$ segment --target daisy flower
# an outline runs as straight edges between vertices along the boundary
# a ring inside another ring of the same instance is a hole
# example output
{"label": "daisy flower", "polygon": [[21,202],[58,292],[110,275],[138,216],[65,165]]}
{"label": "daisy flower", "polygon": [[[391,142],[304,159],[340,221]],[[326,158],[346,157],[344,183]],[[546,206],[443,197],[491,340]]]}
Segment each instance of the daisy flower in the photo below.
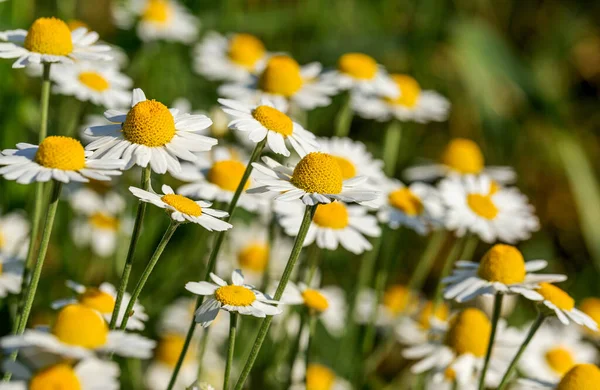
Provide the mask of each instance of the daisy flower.
{"label": "daisy flower", "polygon": [[472,366],[472,355],[462,355],[450,364],[447,368],[443,369],[434,370],[426,380],[425,386],[425,390],[451,390],[455,389],[468,390],[476,390],[478,387],[478,382],[472,371],[468,369]]}
{"label": "daisy flower", "polygon": [[281,302],[273,300],[268,296],[260,292],[253,287],[244,283],[244,278],[240,270],[236,270],[231,273],[232,284],[228,285],[224,280],[212,273],[209,275],[214,283],[204,281],[196,282],[188,282],[185,287],[189,291],[195,294],[209,297],[198,309],[195,314],[195,321],[205,328],[209,326],[214,320],[221,309],[231,312],[262,318],[269,316],[280,314],[281,310],[275,306]]}
{"label": "daisy flower", "polygon": [[575,307],[575,300],[566,292],[558,287],[548,283],[539,283],[539,286],[536,291],[539,294],[544,298],[539,303],[544,306],[545,311],[557,317],[565,325],[569,325],[571,321],[579,325],[586,327],[591,330],[596,331],[598,330],[598,325],[593,319]]}
{"label": "daisy flower", "polygon": [[446,303],[441,303],[437,305],[435,313],[433,312],[434,308],[434,302],[428,301],[418,307],[418,310],[408,311],[408,315],[400,316],[395,322],[394,332],[397,340],[402,344],[407,345],[414,345],[426,342],[431,335],[435,335],[447,329],[450,310]]}
{"label": "daisy flower", "polygon": [[[377,307],[377,299],[376,292],[370,288],[365,288],[358,292],[354,317],[355,321],[360,324],[368,324],[375,314],[376,316],[376,325],[381,326],[391,325],[400,315],[412,313],[415,309],[416,303],[407,287],[400,284],[394,284],[387,287],[383,294],[379,307]],[[376,309],[377,313],[373,313]]]}
{"label": "daisy flower", "polygon": [[383,161],[375,158],[367,149],[364,143],[347,138],[331,137],[333,138],[319,138],[317,141],[320,147],[319,151],[332,155],[338,162],[342,171],[343,180],[351,179],[357,176],[364,176],[368,178],[370,183],[375,184],[380,182],[386,176],[383,172]]}
{"label": "daisy flower", "polygon": [[545,298],[536,290],[543,283],[566,281],[566,276],[558,274],[539,274],[533,273],[547,267],[547,260],[534,260],[525,262],[522,253],[512,245],[496,244],[483,256],[479,264],[469,261],[461,260],[456,263],[457,268],[452,275],[442,281],[446,286],[444,292],[444,299],[454,299],[458,302],[465,302],[473,299],[480,295],[493,295],[497,293],[510,294],[519,294],[530,300],[540,301]]}
{"label": "daisy flower", "polygon": [[253,35],[245,33],[236,33],[225,36],[213,31],[207,33],[203,40],[195,47],[193,55],[194,65],[194,70],[201,75],[211,80],[220,81],[244,81],[249,79],[251,75],[256,74],[264,68],[268,54],[262,41]]}
{"label": "daisy flower", "polygon": [[102,160],[91,159],[92,152],[86,151],[78,140],[69,137],[59,136],[48,136],[38,145],[23,143],[17,144],[17,149],[8,149],[1,152],[0,157],[0,165],[5,165],[0,169],[0,173],[6,180],[14,180],[21,184],[29,184],[33,182],[46,182],[52,179],[65,183],[74,182],[87,182],[91,179],[102,181],[112,180],[110,176],[121,175],[124,162],[116,158],[109,158]]}
{"label": "daisy flower", "polygon": [[187,332],[190,323],[194,316],[195,306],[195,301],[197,300],[187,297],[180,297],[166,306],[162,312],[159,319],[157,329],[159,334],[176,334],[185,336]]}
{"label": "daisy flower", "polygon": [[9,294],[17,294],[21,291],[22,277],[24,269],[24,265],[22,259],[18,259],[13,257],[4,257],[0,256],[0,298],[4,298]]}
{"label": "daisy flower", "polygon": [[512,385],[511,390],[529,390],[546,389],[569,390],[594,390],[598,388],[598,383],[600,383],[600,370],[595,364],[577,364],[564,375],[560,381],[554,382],[550,382],[543,380],[528,379],[524,378],[519,379]]}
{"label": "daisy flower", "polygon": [[327,153],[313,152],[303,157],[294,168],[286,167],[267,157],[263,158],[264,165],[253,163],[254,168],[266,177],[255,180],[262,185],[251,190],[252,193],[264,193],[273,192],[278,193],[273,199],[289,201],[300,199],[307,205],[315,205],[319,203],[329,204],[334,200],[345,202],[363,202],[375,199],[379,193],[364,188],[363,186],[367,179],[366,177],[357,177],[347,180],[343,179],[342,171],[336,159]]}
{"label": "daisy flower", "polygon": [[155,342],[139,335],[118,331],[109,330],[107,322],[100,312],[88,306],[77,303],[67,305],[59,311],[52,327],[48,328],[27,329],[22,335],[6,336],[0,340],[0,345],[3,349],[12,350],[25,348],[36,350],[42,353],[50,353],[68,358],[79,359],[91,357],[97,354],[105,354],[114,353],[119,356],[146,359],[151,357]]}
{"label": "daisy flower", "polygon": [[30,225],[24,213],[15,211],[0,216],[0,260],[5,260],[13,258],[20,259],[24,259],[27,254],[29,239],[29,235]]}
{"label": "daisy flower", "polygon": [[301,156],[318,149],[319,145],[314,135],[292,120],[289,116],[284,113],[285,107],[272,102],[266,99],[262,100],[258,105],[252,105],[228,99],[218,99],[219,103],[223,106],[223,111],[233,119],[229,124],[230,129],[248,133],[248,138],[256,144],[267,138],[267,144],[273,152],[289,157],[290,153],[285,141]]}
{"label": "daisy flower", "polygon": [[[160,337],[157,344],[153,361],[149,365],[145,374],[144,382],[148,390],[163,390],[167,388],[173,371],[179,358],[185,342],[185,335],[175,334],[165,334]],[[194,355],[198,348],[194,344],[188,349],[182,364],[174,389],[179,390],[184,390],[197,378],[198,370],[198,363]]]}
{"label": "daisy flower", "polygon": [[186,221],[198,224],[210,231],[224,231],[232,228],[232,225],[219,219],[228,216],[226,212],[209,208],[211,203],[200,201],[196,201],[181,195],[175,194],[172,188],[167,185],[163,185],[162,188],[163,195],[158,194],[133,187],[129,188],[132,194],[144,202],[150,203],[158,207],[166,210],[170,215],[172,219],[181,223]]}
{"label": "daisy flower", "polygon": [[320,77],[322,66],[318,63],[314,62],[301,67],[294,59],[286,55],[275,55],[270,57],[260,75],[253,77],[248,81],[222,85],[218,90],[219,95],[228,98],[247,102],[251,104],[257,104],[262,98],[266,98],[275,103],[276,107],[288,107],[288,104],[292,104],[304,110],[308,110],[329,105],[331,101],[330,97],[338,91],[331,83],[323,81]]}
{"label": "daisy flower", "polygon": [[[589,297],[580,302],[579,308],[583,313],[587,315],[591,318],[598,324],[600,324],[600,298],[593,297]],[[600,331],[591,331],[584,327],[583,329],[586,333],[587,336],[596,341],[600,340]]]}
{"label": "daisy flower", "polygon": [[17,58],[12,68],[22,68],[30,64],[49,63],[71,63],[84,60],[95,61],[101,60],[108,61],[112,57],[104,52],[111,50],[108,46],[95,44],[100,36],[95,32],[89,31],[85,28],[81,28],[71,31],[65,22],[54,17],[44,18],[35,19],[28,31],[20,29],[0,32],[0,41],[7,41],[0,44],[0,58]]}
{"label": "daisy flower", "polygon": [[339,376],[331,369],[323,364],[315,363],[310,363],[307,368],[303,361],[297,359],[294,363],[292,370],[292,385],[289,390],[351,390],[352,388],[351,384],[346,380]]}
{"label": "daisy flower", "polygon": [[161,103],[154,100],[147,100],[144,92],[140,89],[134,89],[132,98],[131,109],[127,112],[115,110],[109,110],[104,113],[105,118],[112,124],[101,126],[92,126],[85,131],[87,136],[98,137],[85,148],[94,152],[94,158],[101,160],[105,159],[122,158],[126,163],[126,170],[137,164],[142,167],[150,165],[153,171],[160,174],[168,173],[178,173],[181,169],[179,159],[190,161],[195,161],[197,157],[194,153],[210,150],[217,143],[216,139],[197,134],[201,130],[208,128],[212,123],[210,119],[203,115],[193,115],[181,113],[176,109],[169,109]]}
{"label": "daisy flower", "polygon": [[443,180],[439,186],[440,195],[447,208],[445,223],[447,229],[455,232],[457,236],[462,237],[468,232],[478,235],[483,242],[492,243],[497,240],[512,244],[529,238],[532,232],[539,230],[539,219],[535,216],[533,207],[528,202],[527,198],[515,188],[505,188],[499,187],[487,176],[469,176],[460,177],[450,177]]}

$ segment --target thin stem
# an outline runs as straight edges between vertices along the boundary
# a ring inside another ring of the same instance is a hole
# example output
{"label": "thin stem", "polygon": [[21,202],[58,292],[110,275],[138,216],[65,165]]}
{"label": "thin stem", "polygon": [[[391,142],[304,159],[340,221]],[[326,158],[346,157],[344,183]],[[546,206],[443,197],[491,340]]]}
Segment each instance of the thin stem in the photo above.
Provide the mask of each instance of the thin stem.
{"label": "thin stem", "polygon": [[227,353],[227,357],[225,369],[223,386],[223,390],[229,390],[229,380],[231,368],[233,360],[236,334],[238,318],[238,314],[232,312],[230,316],[230,326],[228,346]]}
{"label": "thin stem", "polygon": [[346,93],[343,97],[343,102],[335,118],[334,127],[334,136],[339,137],[347,137],[350,131],[351,126],[353,117],[353,111],[351,107],[351,102],[350,93]]}
{"label": "thin stem", "polygon": [[180,223],[172,220],[155,250],[149,262],[143,272],[133,292],[128,304],[120,326],[120,330],[125,330],[129,319],[133,314],[133,308],[141,292],[154,268],[158,261],[171,238],[180,224]]}
{"label": "thin stem", "polygon": [[[304,214],[302,222],[288,261],[276,291],[274,297],[275,300],[279,300],[283,294],[303,246],[304,241],[311,223],[315,211],[317,206],[311,206],[307,205]],[[245,365],[235,386],[235,390],[241,390],[252,368],[268,332],[273,316],[269,316],[263,320],[258,332],[256,339]]]}
{"label": "thin stem", "polygon": [[41,93],[40,108],[41,106],[41,118],[39,136],[39,142],[43,141],[47,137],[48,119],[49,101],[51,84],[50,79],[50,75],[51,63],[43,63],[43,71]]}
{"label": "thin stem", "polygon": [[421,289],[436,259],[439,255],[444,245],[448,240],[452,240],[452,233],[441,230],[431,234],[428,243],[407,284],[407,287],[411,294],[418,293]]}
{"label": "thin stem", "polygon": [[[127,255],[116,297],[115,304],[110,323],[110,329],[113,330],[117,327],[117,323],[124,294],[126,290],[134,259],[137,243],[141,234],[142,227],[147,206],[146,202],[139,201],[138,206],[137,213],[134,225]],[[147,191],[150,187],[151,169],[150,164],[142,170],[141,185],[142,188]]]}
{"label": "thin stem", "polygon": [[196,359],[198,362],[198,367],[197,378],[201,377],[203,364],[203,360],[206,349],[208,343],[210,332],[211,327],[204,328],[204,332],[202,336],[202,339],[199,346],[198,353]]}
{"label": "thin stem", "polygon": [[384,171],[390,177],[394,176],[398,159],[399,151],[402,138],[402,128],[400,124],[397,120],[392,120],[387,127],[385,131],[383,150]]}
{"label": "thin stem", "polygon": [[288,380],[284,389],[290,389],[292,381],[293,381],[292,374],[293,369],[298,353],[300,349],[300,345],[304,328],[306,324],[308,313],[302,313],[301,315],[300,324],[298,328],[298,331],[292,345],[291,351],[289,357],[289,364],[288,362],[289,369],[288,376]]}
{"label": "thin stem", "polygon": [[497,292],[495,296],[493,313],[492,320],[492,326],[489,339],[488,344],[486,355],[483,368],[480,376],[479,383],[479,390],[484,390],[485,386],[485,379],[491,356],[495,339],[498,322],[500,318],[501,314],[502,303],[504,295],[500,292]]}
{"label": "thin stem", "polygon": [[316,243],[313,243],[313,250],[309,251],[310,255],[307,260],[309,263],[305,279],[305,284],[310,287],[313,279],[316,273],[321,255],[322,251],[321,250]]}
{"label": "thin stem", "polygon": [[501,390],[505,387],[521,356],[534,336],[537,331],[544,321],[546,317],[543,313],[538,313],[538,315],[531,327],[524,342],[521,345],[517,353],[511,362],[498,387],[497,390]]}
{"label": "thin stem", "polygon": [[277,238],[277,223],[276,216],[274,212],[272,212],[268,228],[268,246],[269,250],[268,255],[269,256],[262,276],[261,287],[260,291],[264,291],[267,289],[270,282],[270,268],[271,266],[273,249],[276,244]]}
{"label": "thin stem", "polygon": [[441,273],[438,280],[433,298],[433,304],[432,313],[436,313],[440,305],[443,301],[443,294],[442,294],[444,285],[443,280],[449,275],[456,260],[461,255],[466,241],[469,237],[462,237],[454,242],[451,249],[446,257]]}
{"label": "thin stem", "polygon": [[317,315],[311,310],[309,310],[308,317],[308,324],[309,332],[308,341],[305,353],[305,372],[307,372],[311,359],[312,348],[316,326]]}

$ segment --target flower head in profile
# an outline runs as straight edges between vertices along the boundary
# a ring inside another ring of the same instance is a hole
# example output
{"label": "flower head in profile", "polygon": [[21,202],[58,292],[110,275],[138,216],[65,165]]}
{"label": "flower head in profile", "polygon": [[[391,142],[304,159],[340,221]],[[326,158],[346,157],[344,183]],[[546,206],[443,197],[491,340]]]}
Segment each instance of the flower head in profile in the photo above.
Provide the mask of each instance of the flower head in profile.
{"label": "flower head in profile", "polygon": [[598,331],[598,324],[590,317],[575,307],[575,300],[566,292],[560,288],[550,283],[540,283],[538,288],[535,291],[544,298],[539,303],[546,312],[557,317],[563,325],[568,325],[572,322],[594,331]]}
{"label": "flower head in profile", "polygon": [[574,366],[558,381],[553,382],[546,379],[540,380],[529,378],[520,378],[512,385],[511,389],[518,390],[542,390],[546,389],[567,390],[596,390],[600,381],[600,369],[594,364],[578,364]]}
{"label": "flower head in profile", "polygon": [[86,27],[77,28],[72,32],[64,21],[53,17],[44,17],[35,20],[28,31],[20,29],[0,32],[0,41],[7,41],[0,44],[0,58],[17,58],[12,68],[22,68],[30,64],[49,63],[72,63],[76,61],[109,61],[112,57],[106,53],[110,50],[109,46],[96,44],[99,38],[96,32],[88,31]]}

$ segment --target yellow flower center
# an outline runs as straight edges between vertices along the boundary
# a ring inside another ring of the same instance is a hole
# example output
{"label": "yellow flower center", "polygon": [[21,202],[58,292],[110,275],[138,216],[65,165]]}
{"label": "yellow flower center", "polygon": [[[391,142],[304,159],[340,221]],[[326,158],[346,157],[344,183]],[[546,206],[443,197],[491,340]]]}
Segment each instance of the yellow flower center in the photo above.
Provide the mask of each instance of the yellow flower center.
{"label": "yellow flower center", "polygon": [[423,329],[429,329],[431,325],[431,318],[434,317],[442,321],[446,321],[448,319],[450,311],[448,305],[444,303],[440,303],[437,307],[434,315],[433,311],[434,305],[432,301],[428,301],[424,306],[419,315],[418,320],[419,323]]}
{"label": "yellow flower center", "polygon": [[[185,342],[185,338],[179,335],[172,334],[168,334],[160,338],[156,349],[155,356],[158,361],[170,367],[175,367]],[[184,357],[184,362],[189,362],[193,357],[194,348],[189,348],[185,358]]]}
{"label": "yellow flower center", "polygon": [[467,203],[471,210],[476,214],[481,217],[485,219],[492,220],[496,217],[498,213],[498,209],[494,203],[490,195],[472,194],[467,194]]}
{"label": "yellow flower center", "polygon": [[217,289],[214,294],[216,300],[220,302],[224,305],[237,306],[248,306],[252,304],[256,299],[255,293],[251,290],[243,286],[231,285],[226,285],[228,286],[223,286]]}
{"label": "yellow flower center", "polygon": [[78,77],[79,81],[90,89],[98,92],[102,92],[110,88],[110,84],[103,76],[96,72],[81,72]]}
{"label": "yellow flower center", "polygon": [[230,40],[228,54],[230,59],[237,64],[251,70],[255,67],[257,61],[264,57],[266,51],[264,45],[260,39],[250,34],[235,34]]}
{"label": "yellow flower center", "polygon": [[89,218],[89,223],[94,227],[99,229],[115,231],[119,230],[120,223],[118,219],[114,217],[101,212],[97,212],[92,214]]}
{"label": "yellow flower center", "polygon": [[560,347],[559,347],[548,350],[545,354],[545,358],[547,363],[553,371],[561,376],[571,369],[575,364],[574,358],[570,351]]}
{"label": "yellow flower center", "polygon": [[484,167],[484,158],[480,149],[476,143],[468,139],[457,138],[450,141],[445,150],[442,156],[442,163],[451,169],[462,174],[476,174],[481,172]]}
{"label": "yellow flower center", "polygon": [[470,353],[476,357],[481,357],[485,356],[491,330],[491,325],[489,320],[483,312],[477,309],[469,308],[464,310],[451,320],[450,327],[446,336],[446,344],[451,348],[459,355]]}
{"label": "yellow flower center", "polygon": [[242,268],[248,269],[257,272],[263,272],[268,264],[269,258],[269,247],[265,243],[261,242],[253,242],[244,247],[238,254],[238,262]]}
{"label": "yellow flower center", "polygon": [[568,372],[564,376],[556,388],[558,390],[598,390],[600,385],[600,369],[596,366],[592,364],[580,364],[575,366]]}
{"label": "yellow flower center", "polygon": [[409,216],[415,216],[419,215],[423,212],[424,208],[423,203],[409,188],[405,187],[391,192],[388,196],[388,200],[391,205],[395,208],[401,211],[405,214]]}
{"label": "yellow flower center", "polygon": [[[580,309],[583,312],[593,319],[597,324],[600,324],[600,298],[586,298],[581,302]],[[0,237],[0,247],[2,246],[1,241],[1,234]]]}
{"label": "yellow flower center", "polygon": [[293,134],[293,122],[287,115],[272,107],[264,105],[261,105],[253,110],[252,115],[259,123],[269,130],[281,134],[285,137],[289,136]]}
{"label": "yellow flower center", "polygon": [[29,383],[28,390],[54,390],[58,389],[63,390],[81,390],[82,388],[81,384],[74,370],[70,365],[64,363],[60,363],[45,368],[34,374]]}
{"label": "yellow flower center", "polygon": [[338,194],[342,192],[343,179],[342,172],[336,159],[331,155],[319,152],[312,152],[303,157],[294,169],[291,180],[292,184],[308,193],[331,194]]}
{"label": "yellow flower center", "polygon": [[302,292],[302,296],[304,300],[304,304],[309,308],[314,310],[318,312],[323,312],[328,309],[329,305],[328,301],[319,291],[312,289],[306,289]]}
{"label": "yellow flower center", "polygon": [[[235,192],[242,179],[246,166],[238,160],[222,160],[214,163],[208,173],[208,180],[222,189],[231,192]],[[249,179],[244,186],[245,191],[250,185]]]}
{"label": "yellow flower center", "polygon": [[170,142],[174,137],[176,130],[173,116],[166,106],[161,103],[154,100],[146,100],[138,103],[130,109],[122,126],[122,131],[125,138],[132,143],[144,145],[150,147],[155,147],[162,146]]}
{"label": "yellow flower center", "polygon": [[161,197],[161,200],[181,213],[196,217],[197,217],[202,215],[202,209],[197,203],[190,199],[184,196],[176,194],[166,194]]}
{"label": "yellow flower center", "polygon": [[490,196],[495,194],[499,191],[501,187],[495,180],[491,180],[490,184],[490,188],[489,193]]}
{"label": "yellow flower center", "polygon": [[79,302],[83,305],[87,306],[96,310],[103,314],[108,314],[112,313],[115,305],[115,298],[111,295],[96,288],[87,288],[85,292],[79,296]]}
{"label": "yellow flower center", "polygon": [[386,98],[386,100],[392,104],[412,108],[417,104],[421,91],[420,86],[416,80],[408,75],[395,74],[391,76],[391,77],[394,82],[397,86],[400,91],[400,95],[396,98]]}
{"label": "yellow flower center", "polygon": [[52,330],[53,334],[63,343],[93,349],[106,344],[109,331],[107,323],[98,311],[82,304],[72,304],[63,308],[58,314]]}
{"label": "yellow flower center", "polygon": [[332,390],[336,377],[334,372],[328,368],[322,365],[318,364],[311,364],[307,367],[306,374],[306,390]]}
{"label": "yellow flower center", "polygon": [[28,51],[44,54],[62,56],[68,55],[73,51],[73,46],[70,29],[64,21],[53,17],[48,18],[39,18],[30,27],[24,42],[24,46]]}
{"label": "yellow flower center", "polygon": [[407,306],[409,302],[410,294],[409,290],[403,285],[392,285],[385,290],[382,301],[384,306],[392,313],[395,315],[400,313],[404,311]]}
{"label": "yellow flower center", "polygon": [[288,56],[282,55],[278,55],[270,58],[266,66],[259,79],[259,85],[262,90],[268,93],[290,97],[300,90],[303,84],[303,80],[300,71],[300,66],[295,60]]}
{"label": "yellow flower center", "polygon": [[319,204],[313,217],[313,222],[320,227],[332,229],[343,229],[347,227],[349,222],[349,217],[347,209],[343,203],[337,202],[333,202],[328,204]]}
{"label": "yellow flower center", "polygon": [[79,170],[85,168],[85,152],[83,147],[79,141],[73,138],[61,136],[49,136],[42,141],[39,146],[35,156],[35,161],[39,164],[47,168],[66,170]]}
{"label": "yellow flower center", "polygon": [[83,28],[82,27],[87,29],[90,30],[89,26],[84,22],[80,20],[76,19],[72,19],[67,22],[67,26],[69,27],[70,31],[73,31],[79,28]]}
{"label": "yellow flower center", "polygon": [[573,309],[575,305],[575,302],[573,298],[563,290],[558,287],[548,283],[540,283],[537,292],[542,295],[544,299],[552,303],[560,309],[569,311]]}
{"label": "yellow flower center", "polygon": [[499,282],[505,284],[513,284],[523,282],[526,274],[524,258],[519,250],[512,245],[496,244],[484,255],[479,265],[478,272],[478,276],[490,282]]}
{"label": "yellow flower center", "polygon": [[447,367],[444,372],[444,376],[447,381],[451,381],[452,382],[456,380],[456,375],[457,377],[456,371],[450,367]]}
{"label": "yellow flower center", "polygon": [[1,249],[5,246],[6,242],[6,240],[2,231],[0,229],[0,249]]}
{"label": "yellow flower center", "polygon": [[340,167],[342,174],[343,181],[344,180],[350,179],[356,176],[356,168],[354,164],[349,160],[343,157],[337,156],[333,156],[337,161]]}
{"label": "yellow flower center", "polygon": [[356,79],[366,80],[370,80],[374,78],[378,70],[376,61],[370,56],[360,53],[348,53],[341,56],[338,61],[338,67],[339,71],[348,75]]}
{"label": "yellow flower center", "polygon": [[170,5],[167,0],[150,0],[142,15],[142,20],[150,22],[158,23],[162,24],[168,21],[171,13],[171,9]]}

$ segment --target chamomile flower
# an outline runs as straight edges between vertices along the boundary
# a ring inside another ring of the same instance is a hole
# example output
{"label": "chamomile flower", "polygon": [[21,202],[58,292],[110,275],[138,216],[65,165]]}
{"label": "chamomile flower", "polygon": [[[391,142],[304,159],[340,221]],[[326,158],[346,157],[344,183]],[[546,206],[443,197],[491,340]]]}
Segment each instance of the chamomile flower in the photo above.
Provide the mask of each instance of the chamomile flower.
{"label": "chamomile flower", "polygon": [[168,305],[166,307],[161,314],[158,323],[157,329],[159,334],[171,334],[186,335],[190,323],[194,316],[195,306],[195,301],[197,300],[187,297],[180,297]]}
{"label": "chamomile flower", "polygon": [[[330,97],[338,91],[330,82],[325,82],[320,78],[321,64],[314,62],[301,67],[293,58],[286,55],[275,55],[270,57],[260,75],[253,77],[248,81],[222,85],[218,90],[219,95],[231,99],[248,102],[250,104],[258,104],[263,97],[274,102],[277,107],[288,107],[288,104],[293,104],[304,110],[311,110],[315,108],[329,105],[331,101]],[[282,110],[287,111],[287,108]]]}
{"label": "chamomile flower", "polygon": [[81,359],[101,354],[115,353],[120,356],[144,359],[151,357],[155,342],[139,335],[127,333],[123,331],[110,331],[105,319],[100,312],[88,306],[78,303],[67,305],[60,310],[52,327],[48,328],[27,329],[22,335],[8,336],[0,339],[0,345],[3,349],[10,350],[25,348],[62,356],[66,358]]}
{"label": "chamomile flower", "polygon": [[577,364],[564,375],[560,381],[552,382],[544,380],[538,380],[526,378],[520,378],[512,385],[511,390],[531,390],[546,389],[569,390],[596,390],[600,381],[600,370],[595,364]]}
{"label": "chamomile flower", "polygon": [[544,260],[534,260],[525,262],[523,256],[519,250],[513,246],[501,244],[496,244],[483,256],[479,264],[474,262],[461,260],[456,263],[457,268],[452,275],[442,280],[446,287],[443,294],[446,299],[454,299],[459,302],[464,302],[475,298],[480,295],[492,295],[497,293],[510,294],[519,294],[530,300],[537,301],[543,300],[543,296],[536,289],[543,283],[565,281],[567,276],[558,274],[539,274],[533,273],[546,267],[548,263]]}
{"label": "chamomile flower", "polygon": [[[165,334],[159,338],[155,352],[154,358],[147,369],[144,381],[146,386],[150,390],[163,390],[167,388],[173,371],[179,358],[185,342],[185,336],[180,334]],[[198,363],[194,356],[197,349],[197,345],[191,345],[184,359],[176,382],[173,388],[177,390],[185,390],[189,384],[196,379],[198,371]]]}
{"label": "chamomile flower", "polygon": [[512,244],[529,238],[532,232],[539,230],[539,219],[535,216],[533,207],[528,202],[527,198],[515,188],[507,188],[499,187],[487,176],[470,176],[445,178],[439,185],[440,195],[447,208],[445,223],[446,229],[454,231],[459,238],[469,232],[479,236],[482,241],[492,243],[497,240]]}
{"label": "chamomile flower", "polygon": [[386,176],[383,172],[383,161],[375,158],[367,149],[364,143],[347,138],[331,137],[333,138],[319,138],[317,141],[320,147],[319,151],[332,155],[338,162],[342,171],[343,180],[351,179],[357,176],[366,176],[371,184],[377,184]]}
{"label": "chamomile flower", "polygon": [[69,137],[59,136],[49,136],[38,145],[23,143],[17,144],[17,149],[8,149],[1,152],[0,157],[0,165],[5,165],[0,169],[0,173],[6,180],[13,180],[21,184],[29,184],[33,182],[46,182],[52,179],[65,183],[74,182],[87,182],[91,179],[102,181],[112,180],[110,176],[122,175],[120,169],[124,166],[124,161],[114,158],[108,158],[104,160],[91,159],[92,152],[86,151],[78,140]]}
{"label": "chamomile flower", "polygon": [[24,270],[24,265],[22,260],[14,257],[4,257],[0,256],[0,298],[4,298],[9,294],[18,294],[21,290],[23,270]]}
{"label": "chamomile flower", "polygon": [[127,112],[115,110],[109,110],[104,113],[105,117],[112,124],[101,126],[94,126],[86,129],[86,135],[98,138],[86,146],[87,150],[94,151],[94,158],[101,160],[105,159],[122,158],[126,163],[126,170],[137,164],[142,167],[150,165],[153,171],[160,174],[167,172],[176,173],[181,170],[179,159],[190,161],[195,161],[197,157],[194,153],[208,151],[217,143],[216,139],[204,136],[197,133],[209,127],[212,123],[210,119],[203,115],[192,115],[185,113],[181,113],[176,109],[169,109],[160,102],[153,100],[147,100],[144,92],[140,89],[134,89],[132,98],[131,109]]}
{"label": "chamomile flower", "polygon": [[544,298],[539,303],[544,306],[546,311],[558,317],[558,318],[564,325],[568,325],[572,322],[594,331],[598,331],[598,325],[593,319],[575,307],[575,301],[568,293],[556,286],[549,283],[539,283],[539,286],[536,291],[539,294]]}
{"label": "chamomile flower", "polygon": [[264,68],[268,54],[263,43],[260,39],[253,35],[245,33],[236,33],[225,36],[211,30],[204,38],[194,49],[194,71],[211,80],[220,81],[244,81]]}
{"label": "chamomile flower", "polygon": [[436,335],[447,329],[450,312],[449,306],[445,303],[440,303],[436,306],[432,301],[427,301],[420,305],[417,310],[409,311],[404,316],[400,316],[395,322],[394,333],[398,342],[405,345],[413,345],[426,342],[431,335]]}
{"label": "chamomile flower", "polygon": [[[579,308],[582,312],[592,318],[596,323],[600,325],[600,298],[592,297],[588,297],[580,302]],[[600,331],[592,331],[584,327],[583,329],[588,337],[596,341],[600,340]]]}
{"label": "chamomile flower", "polygon": [[150,192],[134,187],[130,187],[130,191],[143,202],[147,202],[164,209],[168,212],[173,220],[180,222],[190,222],[198,224],[210,231],[224,231],[232,228],[232,225],[218,218],[229,216],[226,212],[210,208],[211,203],[200,201],[196,201],[181,195],[175,194],[172,188],[167,185],[163,185],[162,188],[163,195]]}
{"label": "chamomile flower", "polygon": [[24,259],[27,253],[29,238],[30,223],[22,212],[15,211],[0,216],[0,260],[17,259]]}
{"label": "chamomile flower", "polygon": [[209,275],[214,283],[204,281],[196,282],[188,282],[185,287],[189,291],[195,294],[209,297],[198,309],[195,314],[195,319],[197,323],[206,328],[213,322],[220,310],[225,310],[230,312],[262,318],[269,316],[280,314],[281,310],[275,306],[281,302],[272,299],[249,285],[244,284],[244,278],[240,270],[236,270],[231,273],[232,284],[228,284],[222,279],[212,273]]}
{"label": "chamomile flower", "polygon": [[286,140],[301,157],[320,148],[314,135],[292,120],[289,116],[284,113],[285,108],[266,99],[262,100],[258,105],[252,105],[228,99],[219,99],[219,103],[223,106],[223,111],[233,119],[229,124],[229,128],[242,132],[248,132],[248,138],[256,144],[267,138],[267,144],[273,152],[289,157],[290,153],[286,145]]}
{"label": "chamomile flower", "polygon": [[472,361],[473,357],[470,355],[463,355],[459,357],[444,369],[440,369],[434,370],[426,380],[425,389],[428,390],[452,390],[456,388],[463,390],[476,390],[478,387],[477,379],[473,373],[469,368],[473,365]]}
{"label": "chamomile flower", "polygon": [[276,200],[289,201],[301,199],[304,204],[313,205],[321,203],[328,204],[335,200],[346,202],[363,202],[376,199],[378,192],[364,188],[367,177],[358,176],[348,180],[344,180],[341,168],[337,160],[329,154],[317,152],[312,152],[303,157],[294,168],[286,167],[267,157],[262,158],[266,165],[256,163],[252,164],[256,170],[263,174],[264,178],[257,177],[256,181],[263,185],[250,190],[254,193],[261,193],[274,192],[279,194],[273,198]]}
{"label": "chamomile flower", "polygon": [[351,384],[346,380],[338,375],[331,369],[323,364],[315,363],[311,363],[307,366],[299,359],[294,362],[292,370],[292,379],[293,383],[289,390],[351,390],[352,388]]}
{"label": "chamomile flower", "polygon": [[107,45],[96,45],[99,37],[96,32],[89,31],[85,28],[81,28],[71,31],[65,21],[52,17],[35,19],[28,31],[20,29],[0,32],[0,41],[7,41],[0,44],[0,58],[17,59],[12,68],[22,68],[30,64],[49,63],[72,63],[76,61],[90,60],[88,61],[110,60],[111,56],[106,54],[110,49]]}
{"label": "chamomile flower", "polygon": [[392,284],[385,289],[379,306],[377,308],[377,298],[376,293],[373,289],[367,288],[361,290],[358,295],[354,318],[357,323],[364,324],[369,323],[375,314],[375,324],[379,326],[387,326],[393,324],[401,315],[412,314],[418,302],[412,298],[411,294],[406,286],[399,284]]}

